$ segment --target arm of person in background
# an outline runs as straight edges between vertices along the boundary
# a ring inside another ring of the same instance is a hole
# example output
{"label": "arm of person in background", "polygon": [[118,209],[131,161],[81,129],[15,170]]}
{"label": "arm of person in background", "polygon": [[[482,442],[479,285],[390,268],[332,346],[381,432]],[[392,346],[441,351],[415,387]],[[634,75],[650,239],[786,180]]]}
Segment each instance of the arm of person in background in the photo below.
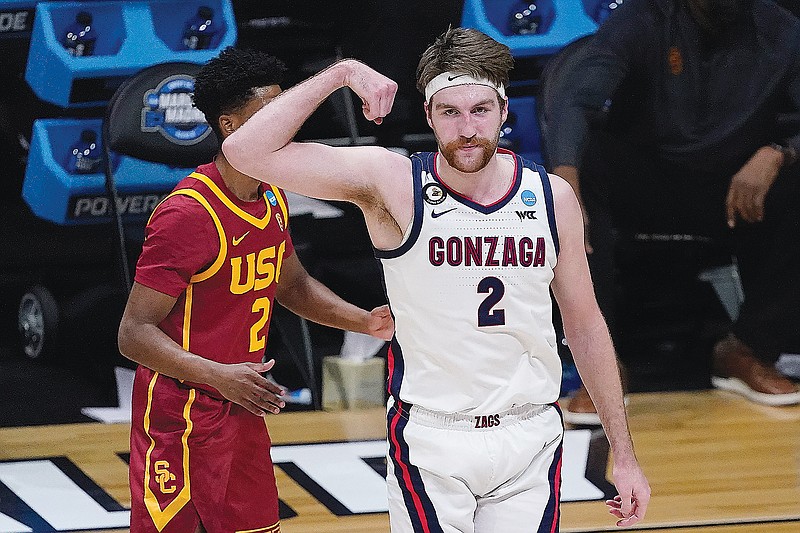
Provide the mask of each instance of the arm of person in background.
{"label": "arm of person in background", "polygon": [[411,219],[413,209],[410,159],[378,146],[350,147],[332,147],[317,143],[301,143],[291,142],[295,134],[317,107],[337,89],[348,86],[361,98],[365,117],[378,123],[391,111],[397,86],[395,82],[356,60],[345,60],[334,64],[312,77],[282,93],[266,105],[224,141],[222,148],[226,158],[234,168],[245,174],[294,192],[321,199],[349,201],[359,206],[364,213],[373,244],[378,248],[394,248],[400,244],[403,233]]}
{"label": "arm of person in background", "polygon": [[[729,227],[734,228],[738,217],[749,223],[763,221],[765,200],[780,171],[783,167],[795,164],[800,154],[800,131],[794,135],[778,143],[781,148],[773,146],[765,146],[758,149],[753,155],[732,178],[726,199],[726,214]],[[796,114],[800,114],[800,57],[795,57],[795,64],[790,73],[790,80],[788,86],[788,95]],[[800,129],[795,126],[795,132]]]}
{"label": "arm of person in background", "polygon": [[[603,24],[581,52],[582,59],[571,71],[573,77],[561,93],[553,96],[553,102],[548,107],[551,115],[545,118],[548,125],[546,142],[551,171],[566,180],[573,188],[582,208],[584,226],[588,227],[590,222],[581,195],[579,167],[587,141],[592,119],[603,108],[627,75],[634,57],[643,46],[646,50],[650,43],[648,33],[653,27],[652,16],[647,1],[622,3]],[[586,230],[584,244],[587,253],[593,253]]]}
{"label": "arm of person in background", "polygon": [[367,334],[385,340],[391,340],[394,332],[394,323],[387,305],[380,306],[371,311],[367,311],[345,301],[316,279],[310,276],[297,257],[296,253],[284,259],[280,281],[277,286],[277,300],[285,307],[299,316],[320,324],[348,331]]}
{"label": "arm of person in background", "polygon": [[570,186],[556,175],[551,177],[560,248],[552,286],[562,316],[564,329],[576,366],[598,412],[613,455],[613,480],[619,494],[615,499],[606,502],[612,515],[618,518],[617,526],[631,526],[644,518],[650,497],[650,488],[635,455],[624,406],[621,382],[611,338],[596,301],[583,242],[583,227],[579,203]]}
{"label": "arm of person in background", "polygon": [[272,368],[274,360],[262,363],[223,364],[194,354],[183,349],[158,327],[174,306],[178,299],[138,283],[134,283],[119,327],[118,340],[120,352],[129,359],[162,374],[176,379],[207,384],[215,388],[227,399],[240,405],[256,415],[263,416],[267,412],[278,413],[285,404],[280,398],[285,392],[259,374]]}

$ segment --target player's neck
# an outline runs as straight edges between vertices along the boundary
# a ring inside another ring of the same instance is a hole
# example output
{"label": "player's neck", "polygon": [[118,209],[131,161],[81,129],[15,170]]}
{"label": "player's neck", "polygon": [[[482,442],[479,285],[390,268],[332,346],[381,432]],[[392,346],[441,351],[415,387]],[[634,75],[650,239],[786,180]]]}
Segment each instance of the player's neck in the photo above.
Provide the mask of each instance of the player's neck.
{"label": "player's neck", "polygon": [[503,198],[508,191],[514,179],[514,162],[494,155],[486,167],[476,172],[466,173],[450,166],[444,157],[439,152],[436,159],[437,175],[447,186],[461,195],[477,203],[484,205],[489,205]]}
{"label": "player's neck", "polygon": [[221,152],[216,157],[214,161],[227,187],[238,199],[248,202],[255,201],[260,198],[260,188],[261,182],[238,171],[229,164]]}

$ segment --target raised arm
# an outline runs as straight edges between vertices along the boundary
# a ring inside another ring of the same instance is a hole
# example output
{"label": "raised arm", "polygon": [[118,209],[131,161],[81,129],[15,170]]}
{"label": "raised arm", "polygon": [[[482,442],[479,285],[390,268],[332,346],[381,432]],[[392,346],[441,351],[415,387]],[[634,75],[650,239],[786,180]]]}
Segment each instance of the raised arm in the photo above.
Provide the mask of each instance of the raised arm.
{"label": "raised arm", "polygon": [[379,247],[392,247],[399,244],[403,230],[410,221],[413,209],[409,159],[381,147],[332,147],[317,143],[297,143],[292,140],[297,131],[319,105],[338,88],[349,87],[362,99],[365,117],[378,123],[391,111],[397,86],[395,82],[356,60],[344,60],[333,65],[281,94],[256,113],[223,143],[222,150],[229,163],[240,172],[292,191],[316,198],[351,201],[363,209],[374,244]]}
{"label": "raised arm", "polygon": [[619,373],[612,343],[607,327],[596,302],[583,243],[583,228],[581,211],[576,197],[569,184],[557,176],[551,175],[560,248],[552,288],[562,315],[565,335],[580,375],[596,407],[612,450],[614,461],[613,478],[620,497],[609,502],[610,512],[619,519],[617,524],[621,526],[633,525],[643,518],[650,498],[650,488],[635,456],[627,422]]}

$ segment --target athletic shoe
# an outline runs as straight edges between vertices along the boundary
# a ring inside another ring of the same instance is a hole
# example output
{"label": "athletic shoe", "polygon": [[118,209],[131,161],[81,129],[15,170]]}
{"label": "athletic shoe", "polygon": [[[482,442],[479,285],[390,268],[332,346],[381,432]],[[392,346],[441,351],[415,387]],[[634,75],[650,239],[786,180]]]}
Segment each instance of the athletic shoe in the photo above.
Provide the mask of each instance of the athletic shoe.
{"label": "athletic shoe", "polygon": [[756,403],[772,406],[796,405],[800,403],[800,391],[792,381],[778,372],[774,366],[765,363],[756,357],[752,350],[733,335],[729,334],[715,345],[713,356],[713,374],[711,379],[712,385],[716,388],[738,394]]}

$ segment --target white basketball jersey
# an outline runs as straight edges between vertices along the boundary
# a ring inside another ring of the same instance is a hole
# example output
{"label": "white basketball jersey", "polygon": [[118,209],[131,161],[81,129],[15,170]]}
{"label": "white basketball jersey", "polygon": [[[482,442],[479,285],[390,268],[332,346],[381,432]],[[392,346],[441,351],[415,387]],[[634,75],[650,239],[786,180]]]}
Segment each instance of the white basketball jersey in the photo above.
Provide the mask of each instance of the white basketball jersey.
{"label": "white basketball jersey", "polygon": [[397,250],[375,250],[383,266],[387,293],[396,328],[389,353],[389,391],[395,402],[418,405],[434,411],[491,414],[524,404],[545,404],[557,401],[560,387],[561,367],[552,320],[552,307],[549,289],[558,253],[558,242],[549,177],[542,167],[501,149],[498,156],[515,160],[515,179],[505,197],[489,206],[480,205],[449,189],[436,174],[437,153],[419,153],[412,155],[415,206],[412,224]]}

